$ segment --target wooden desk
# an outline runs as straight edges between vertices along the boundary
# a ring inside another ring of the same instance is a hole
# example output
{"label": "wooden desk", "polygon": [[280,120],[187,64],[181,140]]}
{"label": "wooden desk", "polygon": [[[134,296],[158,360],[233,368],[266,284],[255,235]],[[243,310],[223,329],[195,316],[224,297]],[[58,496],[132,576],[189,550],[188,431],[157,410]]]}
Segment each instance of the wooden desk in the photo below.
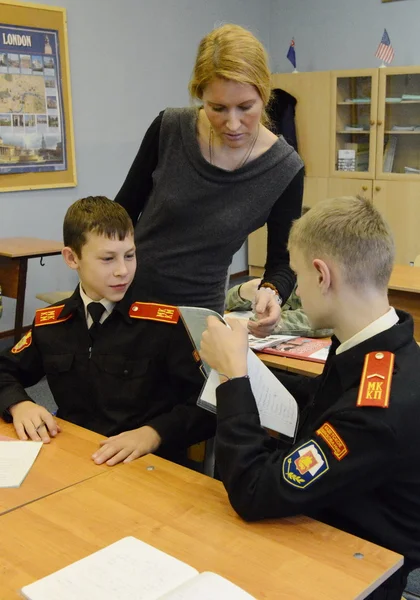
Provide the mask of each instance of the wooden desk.
{"label": "wooden desk", "polygon": [[[347,600],[362,599],[402,564],[402,556],[305,517],[300,517],[249,524],[241,520],[229,506],[224,488],[219,482],[154,456],[147,456],[119,469],[112,468],[105,473],[0,517],[2,543],[7,550],[2,555],[2,567],[0,574],[1,600],[18,599],[18,590],[23,586],[95,551],[127,535],[133,535],[188,563],[200,571],[214,571],[236,583],[258,599],[271,600],[314,600]],[[353,557],[358,551],[365,556],[361,560]]]}
{"label": "wooden desk", "polygon": [[262,353],[257,353],[257,355],[268,367],[282,370],[298,374],[310,376],[319,376],[323,371],[324,363],[320,363],[299,359],[285,357]]}
{"label": "wooden desk", "polygon": [[389,284],[389,291],[388,295],[390,304],[395,307],[410,313],[413,317],[414,323],[414,337],[416,341],[420,341],[420,268],[406,265],[395,265],[392,272]]}
{"label": "wooden desk", "polygon": [[60,254],[63,246],[64,245],[60,242],[28,237],[16,237],[12,238],[0,238],[0,283],[3,295],[17,300],[16,305],[14,337],[16,343],[22,335],[24,306],[25,298],[28,259],[32,258],[48,256]]}
{"label": "wooden desk", "polygon": [[[91,455],[98,448],[100,440],[105,439],[100,435],[63,420],[57,419],[63,431],[49,444],[43,446],[33,466],[22,484],[19,488],[0,489],[0,514],[10,511],[33,501],[100,474],[109,469],[109,467],[96,465],[91,459]],[[13,425],[0,422],[0,434],[16,438]]]}

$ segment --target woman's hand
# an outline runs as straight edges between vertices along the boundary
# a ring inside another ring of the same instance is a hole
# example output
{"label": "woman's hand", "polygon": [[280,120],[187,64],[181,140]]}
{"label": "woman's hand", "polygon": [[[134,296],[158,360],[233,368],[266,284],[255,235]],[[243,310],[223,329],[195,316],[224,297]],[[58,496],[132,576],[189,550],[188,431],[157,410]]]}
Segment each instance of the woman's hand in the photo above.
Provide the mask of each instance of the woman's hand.
{"label": "woman's hand", "polygon": [[281,318],[281,308],[279,303],[277,294],[269,288],[260,288],[256,293],[254,310],[256,321],[248,320],[248,326],[250,333],[257,337],[265,337],[271,334]]}

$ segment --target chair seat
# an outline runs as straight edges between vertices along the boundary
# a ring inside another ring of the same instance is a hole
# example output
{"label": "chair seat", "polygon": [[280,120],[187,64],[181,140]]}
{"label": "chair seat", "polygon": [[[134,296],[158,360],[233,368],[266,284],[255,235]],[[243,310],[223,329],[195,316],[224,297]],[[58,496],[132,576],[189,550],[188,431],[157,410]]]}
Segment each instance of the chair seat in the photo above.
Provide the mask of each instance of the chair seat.
{"label": "chair seat", "polygon": [[54,292],[49,292],[37,294],[36,298],[49,304],[54,304],[61,301],[65,300],[73,294],[73,291],[52,291]]}

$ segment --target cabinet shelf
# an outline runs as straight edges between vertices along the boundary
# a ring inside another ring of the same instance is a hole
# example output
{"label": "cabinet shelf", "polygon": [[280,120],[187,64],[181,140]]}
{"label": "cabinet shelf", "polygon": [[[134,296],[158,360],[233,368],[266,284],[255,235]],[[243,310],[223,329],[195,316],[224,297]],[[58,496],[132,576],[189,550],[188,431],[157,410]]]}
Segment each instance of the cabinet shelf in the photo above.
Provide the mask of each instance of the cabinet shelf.
{"label": "cabinet shelf", "polygon": [[337,102],[337,106],[355,106],[362,105],[360,106],[369,105],[372,103],[370,101],[360,102],[354,102],[348,101],[350,102]]}
{"label": "cabinet shelf", "polygon": [[397,106],[404,104],[420,104],[420,100],[403,100],[405,101],[396,102],[392,102],[386,101],[387,106],[388,105],[392,105]]}
{"label": "cabinet shelf", "polygon": [[341,130],[336,132],[337,134],[354,135],[370,135],[370,131],[366,130],[353,131]]}
{"label": "cabinet shelf", "polygon": [[389,130],[385,130],[384,134],[399,135],[419,135],[420,133],[420,131],[403,131]]}

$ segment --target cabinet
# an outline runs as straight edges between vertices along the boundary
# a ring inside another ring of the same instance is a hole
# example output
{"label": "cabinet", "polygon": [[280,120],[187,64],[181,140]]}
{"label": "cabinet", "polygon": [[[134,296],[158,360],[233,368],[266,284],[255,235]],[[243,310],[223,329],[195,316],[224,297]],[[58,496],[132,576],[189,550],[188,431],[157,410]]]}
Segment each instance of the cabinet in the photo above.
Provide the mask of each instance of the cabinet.
{"label": "cabinet", "polygon": [[[354,71],[331,72],[332,121],[330,151],[330,173],[332,177],[383,179],[401,181],[420,180],[420,67],[409,67],[405,68],[391,68]],[[354,163],[346,162],[345,154],[348,149],[354,156]]]}
{"label": "cabinet", "polygon": [[[296,122],[299,151],[305,164],[305,186],[303,203],[310,207],[323,198],[353,195],[362,195],[375,203],[390,225],[396,241],[396,262],[402,264],[412,263],[420,251],[420,67],[385,68],[290,74],[273,74],[272,79],[273,87],[279,87],[289,92],[297,99]],[[266,235],[264,227],[249,236],[248,259],[250,274],[261,274],[266,254]],[[339,160],[340,150],[353,150],[354,160],[349,171],[349,164]]]}

